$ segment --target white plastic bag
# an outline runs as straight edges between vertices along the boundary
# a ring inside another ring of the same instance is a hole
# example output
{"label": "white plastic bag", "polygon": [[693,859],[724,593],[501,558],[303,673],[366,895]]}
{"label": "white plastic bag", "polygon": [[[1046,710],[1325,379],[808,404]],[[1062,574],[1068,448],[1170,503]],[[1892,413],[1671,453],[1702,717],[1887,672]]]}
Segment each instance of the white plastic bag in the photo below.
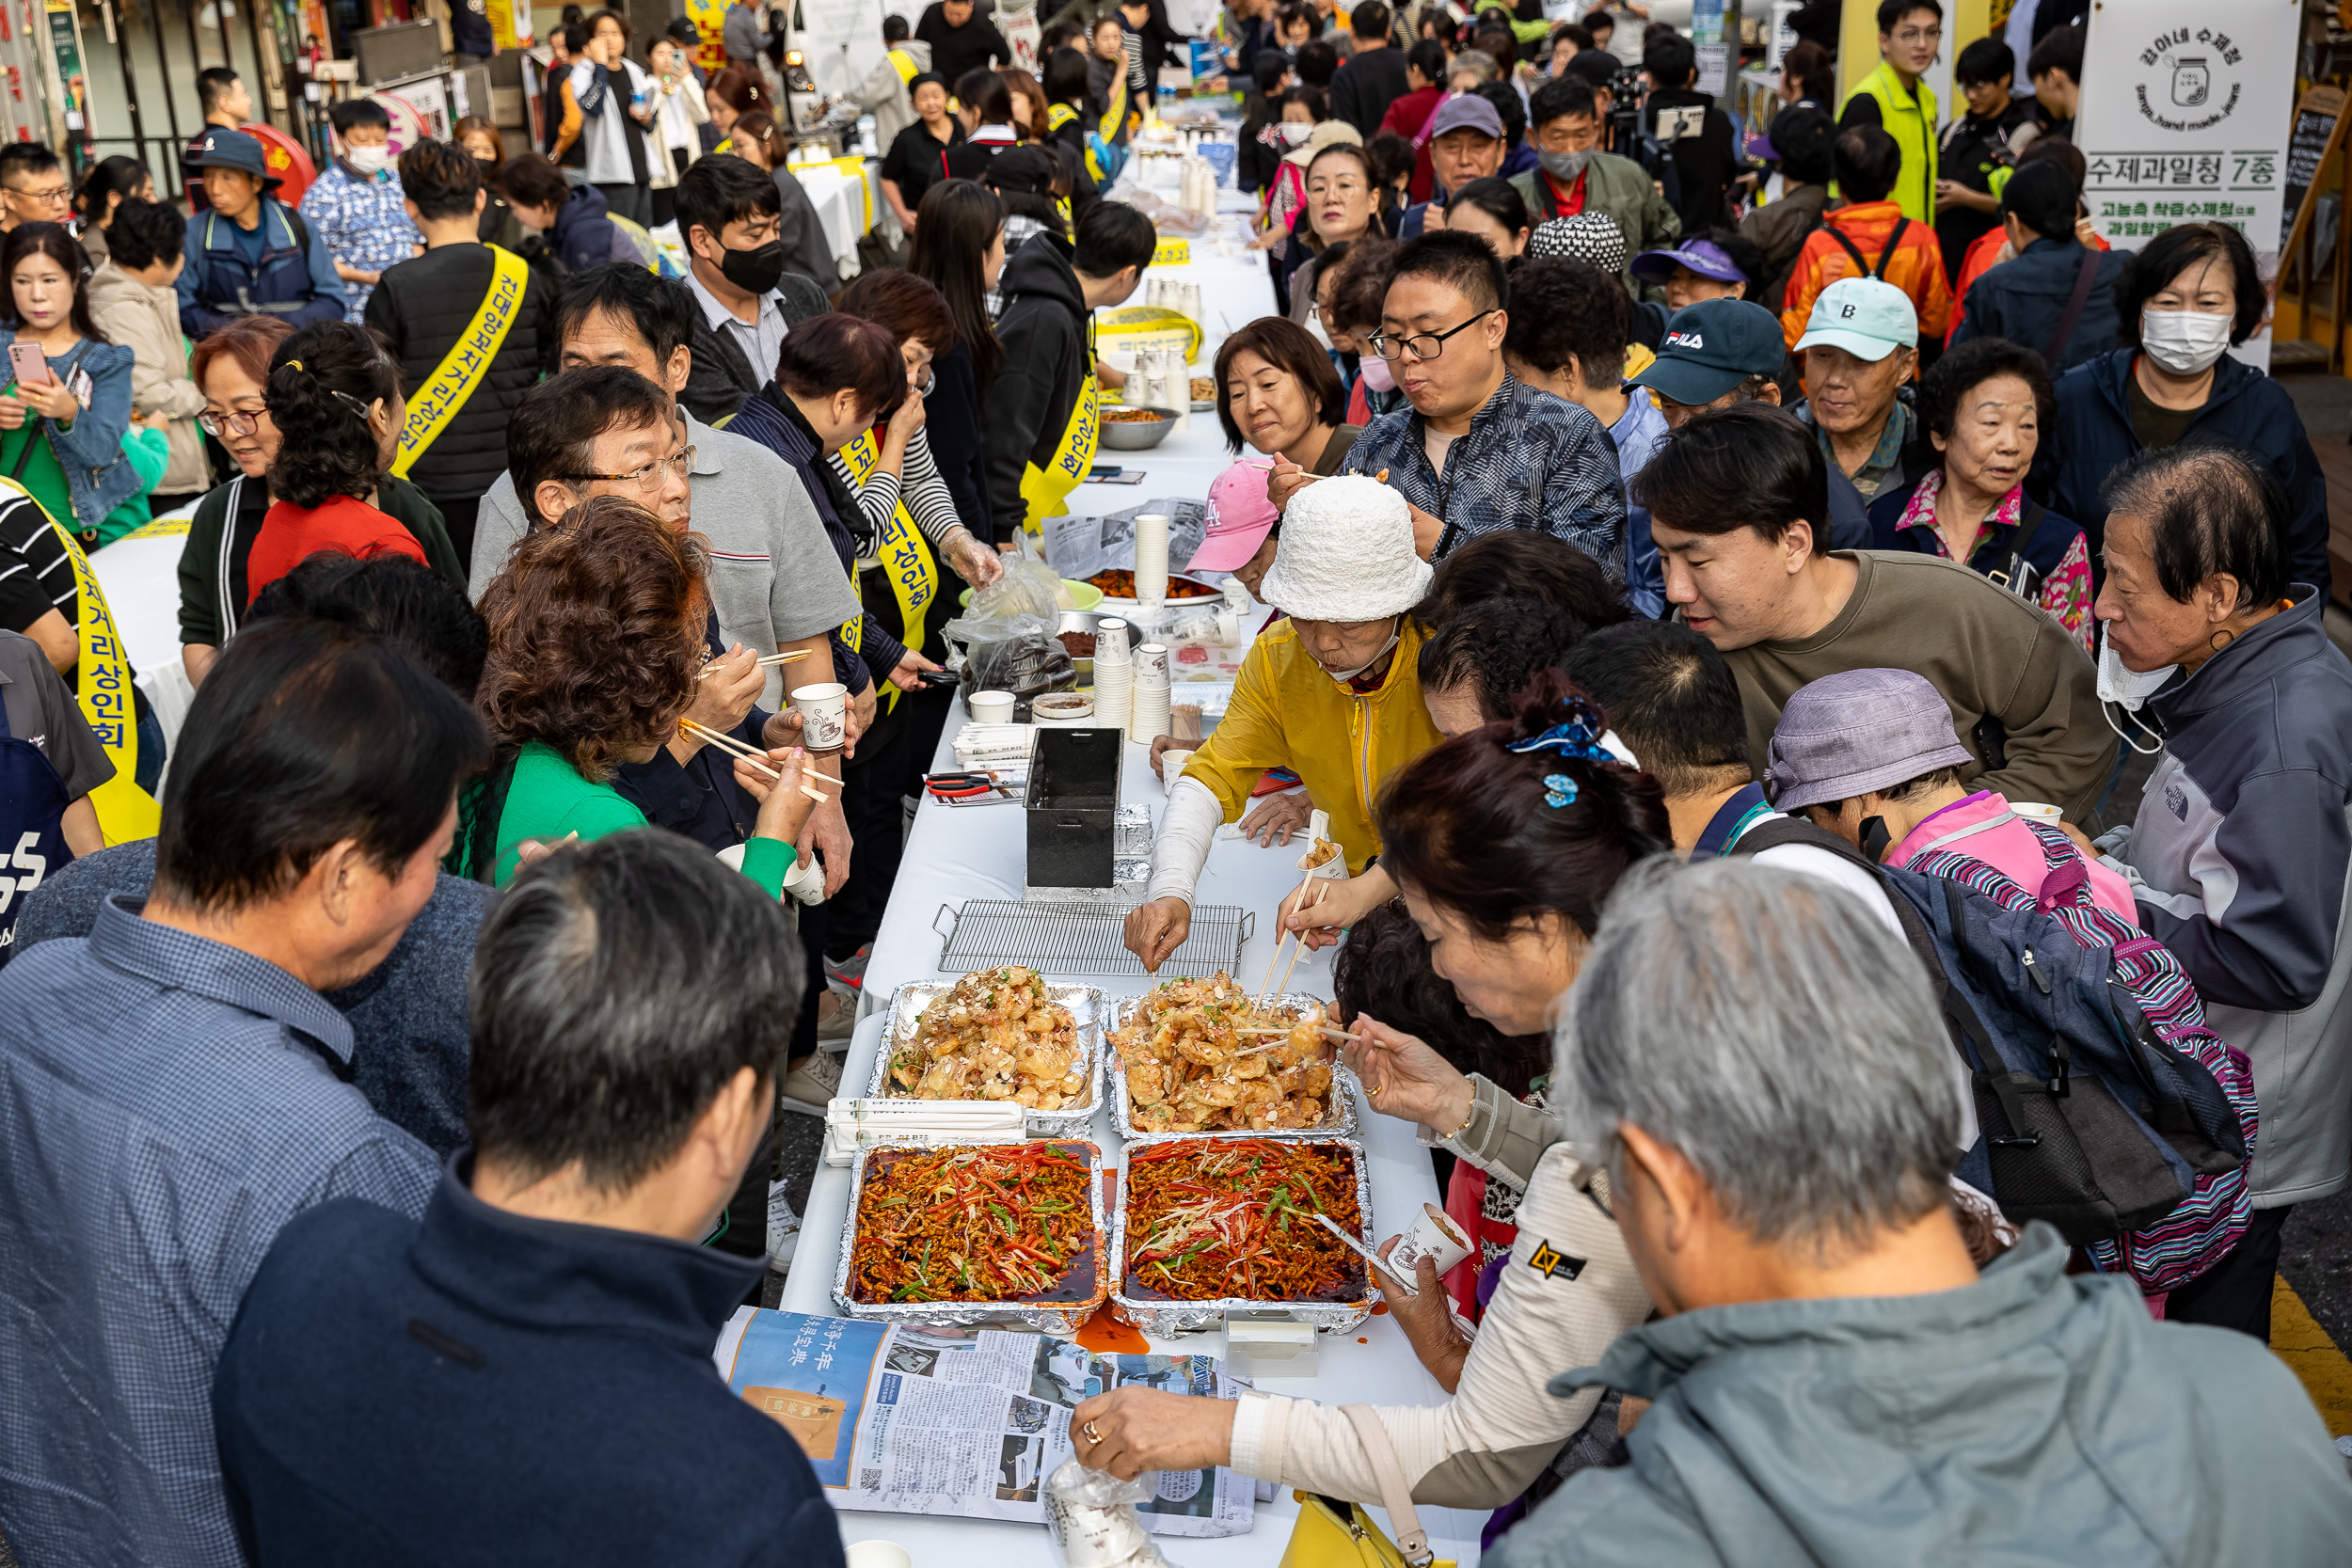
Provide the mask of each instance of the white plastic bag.
{"label": "white plastic bag", "polygon": [[1121,1481],[1107,1472],[1090,1468],[1073,1458],[1057,1468],[1044,1486],[1045,1522],[1057,1568],[1174,1568],[1145,1533],[1135,1505],[1156,1496],[1153,1472],[1147,1472],[1131,1481]]}

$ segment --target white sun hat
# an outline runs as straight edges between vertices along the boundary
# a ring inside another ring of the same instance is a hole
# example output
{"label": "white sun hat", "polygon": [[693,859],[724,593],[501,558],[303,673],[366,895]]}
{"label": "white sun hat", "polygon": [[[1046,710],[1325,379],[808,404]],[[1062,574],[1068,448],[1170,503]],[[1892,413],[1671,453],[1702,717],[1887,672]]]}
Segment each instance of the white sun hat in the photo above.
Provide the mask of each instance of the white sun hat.
{"label": "white sun hat", "polygon": [[1295,493],[1283,516],[1276,556],[1262,583],[1259,598],[1296,619],[1350,623],[1371,622],[1407,610],[1426,594],[1434,570],[1415,553],[1412,517],[1405,499],[1394,489],[1365,476],[1344,476],[1318,480]]}

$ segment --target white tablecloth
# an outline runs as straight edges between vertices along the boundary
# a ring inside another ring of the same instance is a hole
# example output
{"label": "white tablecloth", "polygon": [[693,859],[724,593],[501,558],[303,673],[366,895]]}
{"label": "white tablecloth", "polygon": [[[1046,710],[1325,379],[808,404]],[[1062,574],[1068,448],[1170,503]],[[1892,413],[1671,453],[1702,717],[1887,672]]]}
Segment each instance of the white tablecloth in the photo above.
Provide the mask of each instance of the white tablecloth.
{"label": "white tablecloth", "polygon": [[870,226],[866,220],[869,196],[878,216],[883,208],[878,193],[871,190],[867,177],[852,176],[831,165],[793,167],[815,208],[829,246],[837,261],[850,263],[844,277],[856,276],[857,243]]}
{"label": "white tablecloth", "polygon": [[[844,1066],[843,1093],[861,1094],[870,1080],[884,1010],[895,988],[910,981],[954,977],[938,964],[943,942],[931,925],[942,904],[1022,895],[1026,816],[1019,804],[955,809],[927,799],[917,813],[898,879],[867,966],[862,1022]],[[1381,1314],[1351,1335],[1322,1336],[1320,1364],[1312,1377],[1287,1376],[1247,1362],[1235,1369],[1269,1391],[1328,1402],[1434,1405],[1447,1397],[1417,1360],[1392,1317]],[[1030,1568],[1044,1560],[1045,1542],[1037,1528],[990,1521],[845,1512],[840,1516],[844,1540],[888,1539],[910,1549],[917,1568]],[[1244,841],[1219,840],[1200,881],[1200,903],[1237,905],[1257,912],[1256,931],[1241,952],[1240,975],[1252,986],[1264,974],[1275,942],[1273,910],[1297,881],[1297,848],[1263,848]],[[1376,1227],[1385,1237],[1437,1194],[1432,1164],[1407,1124],[1375,1115],[1359,1103]],[[831,1289],[849,1197],[850,1171],[820,1166],[813,1184],[800,1245],[781,1305],[787,1310],[832,1314]],[[1252,1533],[1217,1542],[1163,1541],[1171,1560],[1187,1567],[1272,1568],[1287,1544],[1297,1505],[1285,1488],[1273,1503],[1260,1503]],[[1484,1514],[1444,1508],[1420,1511],[1438,1557],[1475,1563]],[[1157,823],[1166,796],[1149,768],[1147,748],[1128,743],[1122,780],[1124,803],[1148,803]],[[1289,989],[1329,996],[1329,948],[1300,961]],[[1139,994],[1155,983],[1138,970],[1131,975],[1082,977],[1113,997]],[[1154,1348],[1224,1354],[1222,1332],[1156,1342]],[[960,703],[945,729],[938,766],[953,767],[946,742],[966,720]],[[1106,1111],[1097,1117],[1094,1135],[1111,1157],[1119,1146]]]}

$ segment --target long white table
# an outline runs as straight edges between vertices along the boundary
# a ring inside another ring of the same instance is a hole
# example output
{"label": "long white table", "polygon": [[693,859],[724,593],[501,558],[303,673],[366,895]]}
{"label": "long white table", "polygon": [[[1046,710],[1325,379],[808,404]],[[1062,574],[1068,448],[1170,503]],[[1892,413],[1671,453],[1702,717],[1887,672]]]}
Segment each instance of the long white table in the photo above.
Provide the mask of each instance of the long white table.
{"label": "long white table", "polygon": [[[956,977],[939,965],[943,940],[931,927],[941,907],[975,898],[1019,898],[1024,885],[1025,819],[1023,806],[950,807],[927,799],[916,815],[898,879],[866,969],[863,1019],[844,1066],[844,1094],[862,1093],[870,1080],[888,998],[902,983]],[[1447,1397],[1419,1363],[1392,1317],[1379,1314],[1352,1334],[1321,1336],[1320,1364],[1313,1376],[1288,1376],[1254,1362],[1234,1369],[1269,1391],[1328,1402],[1434,1405]],[[1036,1528],[996,1522],[846,1511],[839,1514],[844,1541],[889,1540],[908,1548],[918,1568],[982,1568],[1039,1562],[1045,1544]],[[1237,905],[1258,915],[1239,960],[1244,983],[1255,985],[1274,954],[1276,904],[1296,885],[1298,847],[1272,848],[1219,838],[1198,890],[1202,905]],[[1375,1227],[1384,1238],[1438,1194],[1430,1161],[1409,1124],[1375,1115],[1359,1102],[1357,1110],[1368,1160]],[[781,1304],[787,1310],[833,1314],[832,1285],[849,1198],[850,1171],[820,1166],[812,1186],[801,1243]],[[1218,1568],[1273,1568],[1287,1544],[1298,1505],[1285,1488],[1273,1503],[1260,1502],[1253,1532],[1217,1542],[1162,1542],[1178,1564],[1217,1563]],[[1427,1508],[1420,1512],[1438,1556],[1475,1563],[1484,1514]],[[1130,742],[1124,747],[1123,801],[1148,803],[1157,823],[1166,797],[1149,767],[1146,748]],[[1329,996],[1331,948],[1301,959],[1289,989]],[[1130,975],[1079,976],[1112,996],[1136,996],[1156,983],[1138,970]],[[1225,1354],[1222,1332],[1155,1342],[1153,1348]],[[1096,1117],[1094,1135],[1110,1157],[1120,1147],[1106,1109]],[[960,703],[942,737],[940,767],[953,767],[946,744],[966,720]]]}

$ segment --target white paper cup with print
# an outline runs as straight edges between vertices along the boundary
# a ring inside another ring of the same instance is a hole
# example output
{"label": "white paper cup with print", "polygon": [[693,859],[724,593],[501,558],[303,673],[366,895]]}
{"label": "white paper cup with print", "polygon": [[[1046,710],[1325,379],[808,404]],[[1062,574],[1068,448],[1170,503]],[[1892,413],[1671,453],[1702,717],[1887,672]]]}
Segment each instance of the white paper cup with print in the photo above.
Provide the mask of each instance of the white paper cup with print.
{"label": "white paper cup with print", "polygon": [[848,689],[838,682],[829,682],[794,689],[789,694],[789,705],[802,716],[802,745],[810,751],[834,751],[846,744],[847,730]]}
{"label": "white paper cup with print", "polygon": [[2043,802],[2011,800],[2009,809],[2018,816],[2043,821],[2055,826],[2062,821],[2063,815],[2060,807]]}
{"label": "white paper cup with print", "polygon": [[1129,623],[1120,617],[1104,617],[1097,623],[1094,662],[1098,670],[1106,663],[1122,664],[1130,661],[1131,645]]}
{"label": "white paper cup with print", "polygon": [[1169,648],[1157,642],[1145,642],[1134,651],[1134,680],[1138,687],[1168,684],[1171,676],[1171,661]]}
{"label": "white paper cup with print", "polygon": [[1166,788],[1172,790],[1174,784],[1181,776],[1184,766],[1194,753],[1194,750],[1171,748],[1162,752],[1159,763],[1160,776]]}
{"label": "white paper cup with print", "polygon": [[1407,1279],[1416,1278],[1420,1260],[1424,1257],[1432,1259],[1440,1277],[1470,1255],[1470,1240],[1463,1234],[1457,1223],[1434,1205],[1424,1202],[1419,1214],[1390,1253],[1389,1262]]}
{"label": "white paper cup with print", "polygon": [[985,690],[973,692],[967,700],[967,707],[975,722],[993,724],[1011,722],[1017,700],[1014,693],[999,690]]}

